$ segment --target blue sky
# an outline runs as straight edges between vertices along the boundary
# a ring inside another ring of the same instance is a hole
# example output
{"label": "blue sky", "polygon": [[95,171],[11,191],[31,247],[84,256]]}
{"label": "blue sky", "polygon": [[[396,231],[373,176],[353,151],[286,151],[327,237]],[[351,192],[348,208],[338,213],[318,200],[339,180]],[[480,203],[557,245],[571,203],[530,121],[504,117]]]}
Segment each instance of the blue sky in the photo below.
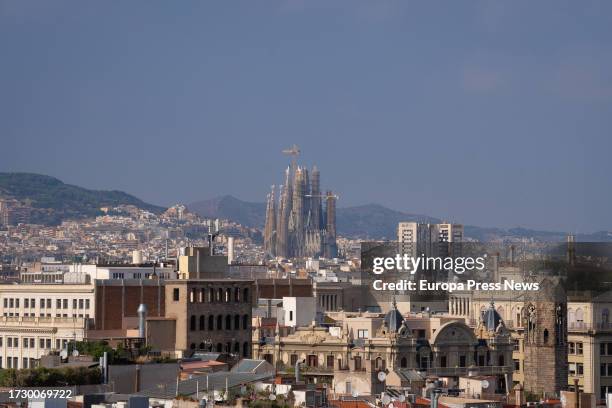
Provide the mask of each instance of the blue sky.
{"label": "blue sky", "polygon": [[519,226],[581,232],[611,229],[612,174],[612,2],[603,1],[450,1],[446,2],[302,1],[103,1],[0,1],[0,170],[45,173],[88,188],[121,189],[157,204],[185,203],[229,193],[246,200],[263,201],[271,183],[279,183],[288,160],[279,151],[296,142],[302,149],[302,163],[320,167],[323,187],[339,192],[341,207],[375,202],[406,212],[424,213],[468,224],[495,226]]}

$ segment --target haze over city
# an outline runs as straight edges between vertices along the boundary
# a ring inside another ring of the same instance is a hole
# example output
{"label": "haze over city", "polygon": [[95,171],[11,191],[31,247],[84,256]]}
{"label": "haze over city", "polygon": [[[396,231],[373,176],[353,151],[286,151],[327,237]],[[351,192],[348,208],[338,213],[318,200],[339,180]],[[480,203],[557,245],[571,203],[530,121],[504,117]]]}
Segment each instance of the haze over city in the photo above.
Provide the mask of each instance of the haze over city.
{"label": "haze over city", "polygon": [[443,3],[286,1],[228,3],[110,2],[0,2],[0,106],[1,170],[43,173],[86,188],[122,190],[155,204],[187,203],[228,193],[245,200],[263,202],[271,184],[280,184],[289,159],[280,152],[294,143],[302,148],[301,163],[321,169],[321,186],[339,194],[338,207],[375,202],[402,211],[431,215],[466,224],[503,227],[518,226],[574,232],[612,229],[609,208],[612,192],[609,187],[612,113],[612,3],[512,2]]}

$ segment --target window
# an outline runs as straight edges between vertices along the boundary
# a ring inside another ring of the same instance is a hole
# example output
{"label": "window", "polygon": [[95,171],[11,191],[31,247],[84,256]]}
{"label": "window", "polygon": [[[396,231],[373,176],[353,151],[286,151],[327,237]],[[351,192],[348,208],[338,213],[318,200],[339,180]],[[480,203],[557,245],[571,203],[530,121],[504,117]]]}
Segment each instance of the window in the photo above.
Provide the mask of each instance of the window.
{"label": "window", "polygon": [[179,301],[179,288],[174,288],[173,291],[173,301]]}
{"label": "window", "polygon": [[466,357],[465,355],[461,355],[459,359],[459,366],[462,367],[466,367]]}
{"label": "window", "polygon": [[64,309],[68,309],[68,299],[63,299],[63,307]]}
{"label": "window", "polygon": [[600,355],[602,356],[606,355],[606,345],[605,343],[601,343],[600,346]]}
{"label": "window", "polygon": [[317,367],[318,365],[318,358],[316,355],[312,355],[312,354],[307,356],[307,363],[308,367]]}
{"label": "window", "polygon": [[29,300],[27,297],[24,301],[24,306],[25,308],[29,308]]}
{"label": "window", "polygon": [[90,308],[90,301],[91,300],[87,299],[85,301],[85,308],[88,309]]}
{"label": "window", "polygon": [[83,299],[79,299],[78,303],[78,307],[79,309],[83,309],[84,304]]}
{"label": "window", "polygon": [[447,367],[447,357],[445,356],[441,356],[440,359],[440,366],[443,367]]}
{"label": "window", "polygon": [[22,340],[23,346],[24,348],[28,348],[29,342],[27,338],[23,338],[23,342]]}
{"label": "window", "polygon": [[39,348],[44,349],[45,347],[45,339],[41,338],[39,340]]}
{"label": "window", "polygon": [[35,338],[30,338],[30,348],[35,348]]}
{"label": "window", "polygon": [[581,363],[577,363],[576,366],[576,371],[578,376],[583,376],[584,374],[584,365]]}
{"label": "window", "polygon": [[30,307],[33,308],[35,307],[35,300],[36,299],[32,298],[30,300]]}
{"label": "window", "polygon": [[520,340],[518,339],[513,339],[513,350],[515,351],[519,351],[520,349]]}
{"label": "window", "polygon": [[520,371],[520,360],[516,359],[513,360],[514,366],[514,371],[516,371],[516,372]]}
{"label": "window", "polygon": [[57,309],[61,309],[62,306],[61,299],[57,299],[56,302],[56,307]]}
{"label": "window", "polygon": [[603,364],[600,364],[600,376],[602,377],[606,377],[607,375],[607,365],[605,363],[601,363]]}
{"label": "window", "polygon": [[334,366],[334,356],[332,355],[328,355],[326,358],[326,364],[327,368],[333,368]]}
{"label": "window", "polygon": [[49,349],[51,348],[51,339],[46,339],[46,348]]}
{"label": "window", "polygon": [[14,300],[15,299],[11,298],[9,300],[9,307],[12,308],[14,307]]}
{"label": "window", "polygon": [[[190,318],[190,329],[191,331],[195,331],[196,329],[196,316],[194,315],[193,314]],[[195,349],[195,344],[194,347]]]}
{"label": "window", "polygon": [[8,306],[8,299],[6,298],[3,299],[3,304],[6,309]]}
{"label": "window", "polygon": [[16,299],[15,300],[15,307],[18,308],[20,307],[20,299],[18,298]]}
{"label": "window", "polygon": [[12,347],[12,339],[13,338],[9,337],[7,339],[7,347]]}
{"label": "window", "polygon": [[73,309],[76,309],[77,307],[77,299],[73,299],[72,306]]}
{"label": "window", "polygon": [[358,338],[369,338],[369,334],[368,329],[358,329]]}
{"label": "window", "polygon": [[296,354],[291,354],[290,357],[290,365],[293,367],[297,363],[298,355]]}
{"label": "window", "polygon": [[292,322],[293,320],[293,311],[289,311],[289,321]]}
{"label": "window", "polygon": [[46,306],[47,308],[51,308],[51,299],[47,299],[46,302]]}
{"label": "window", "polygon": [[583,355],[583,343],[581,342],[577,342],[576,345],[576,354],[579,355]]}
{"label": "window", "polygon": [[45,299],[41,299],[43,298],[39,299],[39,302],[40,308],[45,308]]}
{"label": "window", "polygon": [[573,342],[569,342],[568,345],[568,353],[571,354],[575,354],[575,343]]}

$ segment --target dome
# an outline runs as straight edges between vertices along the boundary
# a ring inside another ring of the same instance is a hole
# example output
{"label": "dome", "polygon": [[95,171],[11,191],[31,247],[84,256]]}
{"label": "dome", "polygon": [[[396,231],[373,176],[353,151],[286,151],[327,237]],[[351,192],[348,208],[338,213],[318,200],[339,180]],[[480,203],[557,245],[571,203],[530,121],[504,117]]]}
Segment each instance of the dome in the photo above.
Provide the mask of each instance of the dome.
{"label": "dome", "polygon": [[397,310],[395,300],[393,302],[393,308],[385,315],[384,322],[390,332],[398,332],[402,325],[404,319],[400,312]]}
{"label": "dome", "polygon": [[481,321],[488,331],[495,331],[502,319],[498,312],[495,309],[494,304],[495,303],[491,302],[489,308],[483,311],[481,317]]}

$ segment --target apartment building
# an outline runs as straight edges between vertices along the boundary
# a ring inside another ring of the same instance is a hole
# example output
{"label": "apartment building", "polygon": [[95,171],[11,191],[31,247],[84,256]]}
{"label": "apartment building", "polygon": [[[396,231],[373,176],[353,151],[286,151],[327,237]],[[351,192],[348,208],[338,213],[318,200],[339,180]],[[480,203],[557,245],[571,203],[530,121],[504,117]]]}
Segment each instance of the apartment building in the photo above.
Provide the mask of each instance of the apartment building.
{"label": "apartment building", "polygon": [[[612,292],[597,294],[590,292],[570,292],[567,296],[567,378],[565,382],[566,387],[572,389],[574,385],[574,380],[578,378],[578,384],[581,391],[593,394],[603,400],[606,394],[612,392],[612,324],[609,319],[612,308]],[[495,307],[512,334],[513,346],[514,382],[524,385],[531,376],[525,374],[525,367],[528,357],[525,352],[526,346],[526,330],[529,323],[526,316],[525,301],[514,292],[496,292],[487,294],[481,294],[474,292],[456,292],[449,300],[449,310],[451,315],[464,317],[469,325],[477,326],[482,311],[491,303],[491,298],[495,299]]]}
{"label": "apartment building", "polygon": [[30,368],[36,366],[38,359],[51,351],[65,348],[68,342],[83,340],[95,314],[94,286],[89,284],[56,285],[52,284],[0,284],[0,368]]}
{"label": "apartment building", "polygon": [[212,351],[230,353],[237,358],[251,356],[251,324],[253,293],[253,280],[219,279],[190,279],[188,280],[169,280],[165,282],[165,312],[163,317],[151,318],[147,319],[147,344],[156,350],[173,353],[180,357],[199,351]]}

